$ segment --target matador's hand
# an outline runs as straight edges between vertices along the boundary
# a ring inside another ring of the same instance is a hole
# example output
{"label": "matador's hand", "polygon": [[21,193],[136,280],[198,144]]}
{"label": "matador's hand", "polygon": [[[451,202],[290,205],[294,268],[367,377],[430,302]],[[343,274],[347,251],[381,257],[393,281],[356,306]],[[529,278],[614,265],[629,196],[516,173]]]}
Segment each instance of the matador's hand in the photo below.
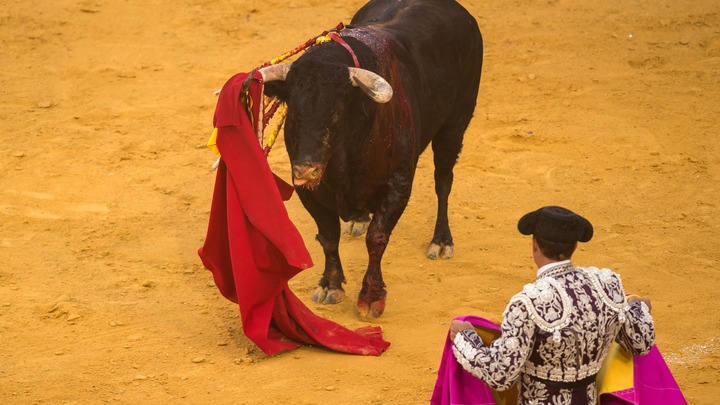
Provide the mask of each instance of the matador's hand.
{"label": "matador's hand", "polygon": [[474,327],[470,322],[466,321],[457,320],[453,320],[451,324],[450,331],[450,341],[454,341],[456,334],[464,330],[471,329],[475,328]]}
{"label": "matador's hand", "polygon": [[649,312],[650,312],[652,307],[651,304],[650,299],[646,298],[641,298],[633,295],[629,297],[627,301],[630,303],[637,301],[644,302],[648,307]]}

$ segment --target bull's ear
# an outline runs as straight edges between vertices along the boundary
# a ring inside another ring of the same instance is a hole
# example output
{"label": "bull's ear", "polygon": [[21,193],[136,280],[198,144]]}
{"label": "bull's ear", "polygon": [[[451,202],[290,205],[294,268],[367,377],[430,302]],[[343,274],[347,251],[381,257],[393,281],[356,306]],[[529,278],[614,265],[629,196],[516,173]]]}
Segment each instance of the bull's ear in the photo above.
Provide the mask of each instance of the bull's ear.
{"label": "bull's ear", "polygon": [[259,69],[265,83],[265,95],[276,97],[283,101],[287,101],[287,92],[285,83],[285,79],[290,68],[291,64],[287,63],[280,64],[272,65]]}
{"label": "bull's ear", "polygon": [[287,87],[285,81],[276,81],[274,82],[269,82],[265,83],[264,91],[266,96],[277,97],[280,101],[285,102],[287,101]]}

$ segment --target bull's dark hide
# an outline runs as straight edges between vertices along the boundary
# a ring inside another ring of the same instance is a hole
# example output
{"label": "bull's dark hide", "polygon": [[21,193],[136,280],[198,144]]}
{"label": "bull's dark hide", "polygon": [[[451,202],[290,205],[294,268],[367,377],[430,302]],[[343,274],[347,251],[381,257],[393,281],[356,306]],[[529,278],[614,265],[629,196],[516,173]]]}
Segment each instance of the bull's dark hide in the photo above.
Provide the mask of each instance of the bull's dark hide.
{"label": "bull's dark hide", "polygon": [[380,263],[391,233],[409,200],[418,157],[428,145],[432,145],[435,168],[435,187],[438,200],[436,227],[428,251],[428,257],[451,258],[453,243],[447,216],[448,199],[453,179],[453,168],[461,149],[463,136],[474,112],[482,66],[482,38],[475,18],[453,0],[373,0],[360,9],[340,35],[356,54],[361,68],[378,74],[393,87],[393,95],[389,102],[381,104],[372,99],[363,83],[351,82],[348,67],[354,67],[353,57],[341,44],[331,42],[312,48],[292,64],[284,80],[266,82],[266,94],[277,96],[288,105],[285,140],[293,171],[293,180],[301,201],[317,223],[319,240],[325,253],[325,270],[313,300],[326,303],[336,303],[343,299],[345,279],[338,251],[341,230],[339,221],[360,221],[372,214],[366,237],[369,261],[357,305],[362,316],[380,316],[384,310],[386,293]]}

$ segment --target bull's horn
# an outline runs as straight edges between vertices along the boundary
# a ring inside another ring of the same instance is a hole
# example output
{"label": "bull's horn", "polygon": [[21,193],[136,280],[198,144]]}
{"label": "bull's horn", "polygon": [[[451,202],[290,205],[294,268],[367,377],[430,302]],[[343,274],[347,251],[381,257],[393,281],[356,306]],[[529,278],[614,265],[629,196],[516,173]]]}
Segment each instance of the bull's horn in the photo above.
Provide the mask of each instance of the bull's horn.
{"label": "bull's horn", "polygon": [[350,79],[351,83],[355,86],[357,86],[367,95],[375,101],[379,103],[386,103],[393,97],[393,90],[389,83],[380,76],[370,71],[364,69],[349,67]]}
{"label": "bull's horn", "polygon": [[278,81],[285,81],[288,72],[290,68],[291,63],[282,63],[268,66],[259,70],[263,78],[263,82]]}

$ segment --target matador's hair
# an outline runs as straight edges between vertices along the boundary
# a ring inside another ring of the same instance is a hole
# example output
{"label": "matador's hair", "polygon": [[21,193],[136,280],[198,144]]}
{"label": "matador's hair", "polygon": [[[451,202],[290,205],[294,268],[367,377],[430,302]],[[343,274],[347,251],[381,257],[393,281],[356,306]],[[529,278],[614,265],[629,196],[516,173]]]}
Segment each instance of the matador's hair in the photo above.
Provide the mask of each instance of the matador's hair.
{"label": "matador's hair", "polygon": [[561,261],[570,259],[577,245],[576,242],[571,243],[561,242],[554,242],[539,238],[535,235],[535,239],[539,248],[545,257],[554,260]]}

